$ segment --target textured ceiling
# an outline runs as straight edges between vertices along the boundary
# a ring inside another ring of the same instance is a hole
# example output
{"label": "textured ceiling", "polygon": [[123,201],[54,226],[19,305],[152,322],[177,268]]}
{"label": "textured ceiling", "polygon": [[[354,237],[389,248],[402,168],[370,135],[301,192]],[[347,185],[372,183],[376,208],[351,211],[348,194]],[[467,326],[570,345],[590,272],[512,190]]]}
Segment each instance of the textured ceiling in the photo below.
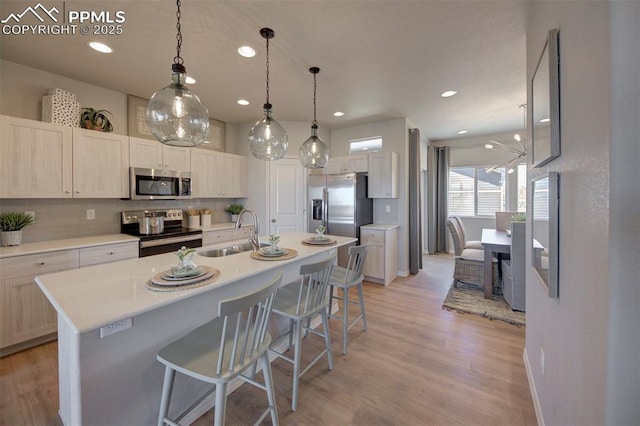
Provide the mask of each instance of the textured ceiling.
{"label": "textured ceiling", "polygon": [[[528,7],[526,1],[511,0],[489,1],[343,1],[204,1],[182,0],[183,56],[188,73],[198,80],[191,88],[209,108],[211,116],[227,122],[239,124],[258,120],[265,97],[265,42],[259,34],[260,27],[271,27],[276,35],[270,43],[270,97],[276,120],[312,121],[313,76],[307,71],[310,66],[319,66],[317,103],[319,126],[338,128],[391,118],[406,117],[430,140],[454,138],[461,129],[469,130],[468,136],[517,130],[523,127],[523,112],[518,106],[526,101],[525,52],[525,29]],[[170,66],[175,54],[175,2],[171,1],[86,1],[43,2],[44,6],[58,5],[66,10],[124,10],[123,35],[90,36],[76,35],[28,36],[2,35],[0,56],[4,59],[118,91],[148,98],[153,92],[169,83]],[[3,1],[0,6],[1,18],[37,3]],[[86,47],[90,40],[102,40],[116,49],[112,55],[99,54]],[[249,44],[257,50],[256,58],[241,58],[235,51],[241,44]],[[458,96],[442,99],[440,93],[448,89],[459,90]],[[252,103],[245,107],[235,104],[241,97]],[[331,116],[337,110],[346,112],[342,119]]]}

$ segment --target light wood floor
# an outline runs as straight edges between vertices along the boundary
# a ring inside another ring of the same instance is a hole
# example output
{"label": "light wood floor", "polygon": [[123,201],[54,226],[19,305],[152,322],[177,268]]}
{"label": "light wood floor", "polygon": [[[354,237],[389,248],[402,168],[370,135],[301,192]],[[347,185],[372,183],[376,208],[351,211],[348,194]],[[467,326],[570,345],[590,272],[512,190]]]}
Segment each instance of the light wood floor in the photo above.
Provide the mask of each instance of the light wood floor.
{"label": "light wood floor", "polygon": [[[330,372],[325,361],[321,361],[301,378],[298,408],[297,412],[291,412],[291,366],[282,360],[273,361],[280,424],[286,425],[537,425],[522,358],[525,330],[505,323],[443,310],[441,305],[451,284],[453,258],[449,256],[424,256],[424,269],[415,276],[397,279],[387,287],[364,283],[369,329],[363,333],[359,323],[350,331],[349,352],[345,357],[341,353],[341,332],[338,320],[330,320],[335,368]],[[0,359],[0,425],[60,425],[57,413],[57,345],[53,342]],[[265,393],[249,385],[244,385],[227,398],[227,425],[252,424],[266,401]],[[320,338],[310,335],[303,343],[303,364],[323,345]],[[195,422],[199,425],[212,425],[212,411]]]}

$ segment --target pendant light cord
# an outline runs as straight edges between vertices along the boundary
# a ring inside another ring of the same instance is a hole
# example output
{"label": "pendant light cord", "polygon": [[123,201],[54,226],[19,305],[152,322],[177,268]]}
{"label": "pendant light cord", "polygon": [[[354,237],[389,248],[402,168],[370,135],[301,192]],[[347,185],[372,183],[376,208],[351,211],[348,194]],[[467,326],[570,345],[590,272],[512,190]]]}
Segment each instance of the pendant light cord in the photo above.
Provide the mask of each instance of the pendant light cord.
{"label": "pendant light cord", "polygon": [[314,77],[314,86],[313,99],[314,111],[314,115],[313,124],[317,126],[316,113],[316,100],[317,84],[316,77],[317,73],[313,73]]}
{"label": "pendant light cord", "polygon": [[180,7],[181,5],[181,1],[177,0],[177,10],[176,14],[177,22],[176,26],[177,32],[176,38],[177,40],[177,54],[174,58],[174,63],[177,64],[183,65],[184,61],[180,54],[181,52],[182,41],[181,26],[180,20],[181,16],[181,11]]}
{"label": "pendant light cord", "polygon": [[270,105],[267,108],[271,107],[269,100],[269,38],[266,38],[266,105]]}

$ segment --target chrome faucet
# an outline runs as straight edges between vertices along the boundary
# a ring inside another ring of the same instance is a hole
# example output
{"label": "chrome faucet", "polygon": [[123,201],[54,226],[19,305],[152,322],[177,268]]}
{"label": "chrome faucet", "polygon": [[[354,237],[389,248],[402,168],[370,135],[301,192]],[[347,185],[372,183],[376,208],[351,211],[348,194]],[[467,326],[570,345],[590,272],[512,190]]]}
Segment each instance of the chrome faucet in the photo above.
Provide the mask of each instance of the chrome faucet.
{"label": "chrome faucet", "polygon": [[259,221],[256,213],[249,209],[244,208],[238,215],[238,218],[235,225],[235,229],[239,229],[242,225],[242,221],[241,220],[244,213],[248,213],[253,217],[254,223],[254,227],[249,237],[249,242],[251,246],[253,251],[256,252],[260,249],[259,230]]}

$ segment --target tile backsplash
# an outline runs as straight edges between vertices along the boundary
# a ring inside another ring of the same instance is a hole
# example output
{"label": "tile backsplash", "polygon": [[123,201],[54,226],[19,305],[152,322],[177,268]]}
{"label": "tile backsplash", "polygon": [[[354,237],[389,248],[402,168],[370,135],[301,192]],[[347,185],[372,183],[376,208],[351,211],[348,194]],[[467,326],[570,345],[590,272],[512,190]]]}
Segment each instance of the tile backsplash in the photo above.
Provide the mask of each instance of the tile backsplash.
{"label": "tile backsplash", "polygon": [[[212,209],[212,223],[230,222],[230,215],[224,211],[226,205],[232,203],[245,204],[245,200],[227,199],[204,199],[182,200],[142,201],[107,199],[1,199],[0,204],[0,212],[15,211],[34,211],[36,219],[35,223],[23,229],[22,242],[24,243],[109,234],[115,234],[120,232],[121,219],[120,212],[127,210],[135,210],[173,208],[185,210],[189,208],[200,209]],[[95,209],[95,220],[87,220],[87,209]]]}

